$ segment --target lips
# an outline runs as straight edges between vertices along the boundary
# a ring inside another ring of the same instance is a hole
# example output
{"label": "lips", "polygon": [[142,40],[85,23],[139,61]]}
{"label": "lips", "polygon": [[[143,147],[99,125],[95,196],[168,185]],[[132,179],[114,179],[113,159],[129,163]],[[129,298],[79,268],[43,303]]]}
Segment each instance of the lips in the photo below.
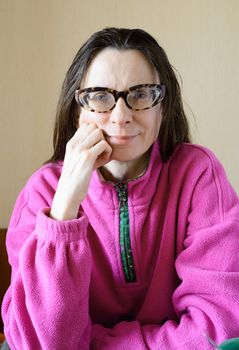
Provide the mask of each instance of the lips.
{"label": "lips", "polygon": [[112,144],[127,144],[133,141],[138,135],[120,136],[122,135],[108,135],[107,137],[108,141]]}
{"label": "lips", "polygon": [[121,136],[122,135],[108,135],[108,137],[111,137],[121,139],[129,139],[134,137],[138,135]]}
{"label": "lips", "polygon": [[138,132],[130,134],[128,134],[125,132],[120,132],[120,130],[117,134],[117,132],[115,133],[111,132],[113,133],[108,133],[104,131],[103,131],[105,135],[105,136],[110,137],[128,138],[137,136],[140,133]]}

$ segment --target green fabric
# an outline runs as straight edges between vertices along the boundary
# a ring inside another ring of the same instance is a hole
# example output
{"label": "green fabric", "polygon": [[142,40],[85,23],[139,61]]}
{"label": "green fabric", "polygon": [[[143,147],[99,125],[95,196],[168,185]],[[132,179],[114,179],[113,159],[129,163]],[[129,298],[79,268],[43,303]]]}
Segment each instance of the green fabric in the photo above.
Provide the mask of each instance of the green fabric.
{"label": "green fabric", "polygon": [[128,198],[127,183],[120,183],[115,186],[117,191],[119,200],[120,234],[120,247],[121,257],[125,278],[127,283],[136,281],[136,277],[135,270],[134,266],[130,240],[130,228],[129,221],[128,202]]}
{"label": "green fabric", "polygon": [[233,339],[229,339],[225,341],[219,345],[218,349],[225,350],[238,350],[239,348],[239,338],[231,338]]}

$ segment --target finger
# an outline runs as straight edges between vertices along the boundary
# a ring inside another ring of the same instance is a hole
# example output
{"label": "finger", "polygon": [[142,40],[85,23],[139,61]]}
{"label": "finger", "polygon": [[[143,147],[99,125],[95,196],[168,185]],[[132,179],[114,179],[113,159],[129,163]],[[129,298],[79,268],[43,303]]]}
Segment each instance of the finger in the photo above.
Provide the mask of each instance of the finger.
{"label": "finger", "polygon": [[88,136],[93,130],[97,129],[97,125],[93,123],[84,123],[75,133],[69,142],[70,143],[74,146],[76,146],[79,144],[77,143],[82,143]]}
{"label": "finger", "polygon": [[96,156],[96,160],[94,165],[94,169],[95,169],[109,162],[112,153],[112,149],[110,145],[105,140],[101,140],[101,141],[92,147],[90,151],[93,152]]}
{"label": "finger", "polygon": [[89,150],[96,144],[102,140],[104,140],[104,137],[102,132],[100,129],[96,128],[97,129],[93,129],[91,132],[87,131],[88,134],[86,135],[77,136],[73,139],[71,141],[69,147],[70,149],[78,154],[82,152],[82,151]]}
{"label": "finger", "polygon": [[96,124],[92,123],[83,122],[80,126],[76,131],[75,134],[78,135],[76,134],[80,134],[84,131],[91,130],[98,128],[98,126]]}
{"label": "finger", "polygon": [[99,156],[96,160],[94,164],[93,169],[97,169],[105,165],[111,161],[111,155],[109,154],[104,154],[103,152],[103,154]]}
{"label": "finger", "polygon": [[97,128],[98,127],[97,124],[96,124],[92,122],[88,122],[84,120],[82,121],[80,120],[79,124],[79,128],[85,127],[89,125],[93,125]]}
{"label": "finger", "polygon": [[93,146],[92,147],[90,150],[90,152],[92,152],[97,156],[98,156],[103,153],[105,152],[107,153],[111,153],[112,151],[112,150],[111,146],[107,143],[105,139],[101,140]]}
{"label": "finger", "polygon": [[84,120],[82,121],[81,117],[79,120],[79,127],[90,124],[89,122],[88,124],[88,122]]}

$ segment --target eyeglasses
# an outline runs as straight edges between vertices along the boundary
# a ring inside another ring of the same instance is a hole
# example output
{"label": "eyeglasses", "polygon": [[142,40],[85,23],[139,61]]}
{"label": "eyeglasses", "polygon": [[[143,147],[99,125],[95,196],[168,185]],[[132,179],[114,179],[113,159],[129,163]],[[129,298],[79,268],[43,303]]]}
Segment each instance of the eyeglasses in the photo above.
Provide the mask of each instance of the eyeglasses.
{"label": "eyeglasses", "polygon": [[141,84],[130,87],[128,90],[121,91],[117,91],[109,88],[101,87],[93,87],[77,90],[76,89],[75,96],[76,102],[81,106],[86,109],[93,112],[102,113],[108,112],[112,110],[115,106],[119,98],[122,97],[128,108],[138,111],[139,110],[143,110],[151,108],[157,104],[162,101],[165,95],[166,88],[164,85],[156,84]]}

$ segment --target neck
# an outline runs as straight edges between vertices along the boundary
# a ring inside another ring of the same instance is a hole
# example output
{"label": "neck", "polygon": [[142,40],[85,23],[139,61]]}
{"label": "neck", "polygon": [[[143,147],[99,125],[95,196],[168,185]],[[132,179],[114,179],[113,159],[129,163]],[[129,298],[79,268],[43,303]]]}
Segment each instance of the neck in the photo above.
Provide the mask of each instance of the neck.
{"label": "neck", "polygon": [[113,160],[104,166],[100,168],[100,171],[106,181],[117,182],[129,180],[137,178],[145,172],[148,166],[150,155],[150,151],[145,152],[140,158],[128,161],[123,162],[121,161]]}

